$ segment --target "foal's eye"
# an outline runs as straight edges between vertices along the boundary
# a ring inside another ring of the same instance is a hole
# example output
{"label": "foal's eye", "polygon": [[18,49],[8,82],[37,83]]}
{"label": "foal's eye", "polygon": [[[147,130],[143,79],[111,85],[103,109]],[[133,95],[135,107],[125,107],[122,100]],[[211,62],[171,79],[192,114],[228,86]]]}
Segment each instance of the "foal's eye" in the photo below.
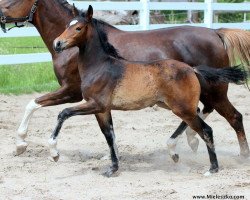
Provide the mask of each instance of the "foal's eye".
{"label": "foal's eye", "polygon": [[77,32],[80,32],[81,30],[80,26],[79,28],[78,26],[76,29]]}

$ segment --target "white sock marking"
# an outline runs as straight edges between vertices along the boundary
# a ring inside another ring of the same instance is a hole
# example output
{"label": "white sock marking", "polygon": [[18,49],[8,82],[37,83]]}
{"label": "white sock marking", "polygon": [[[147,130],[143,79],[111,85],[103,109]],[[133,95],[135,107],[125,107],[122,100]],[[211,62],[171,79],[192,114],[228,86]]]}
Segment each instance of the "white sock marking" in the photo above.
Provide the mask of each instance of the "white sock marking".
{"label": "white sock marking", "polygon": [[42,107],[42,106],[34,102],[36,101],[34,99],[29,102],[29,103],[26,107],[25,113],[21,123],[18,129],[17,141],[17,145],[19,145],[25,142],[24,140],[26,137],[26,135],[30,119],[31,118],[33,113],[38,109]]}
{"label": "white sock marking", "polygon": [[59,153],[57,149],[57,140],[55,140],[52,138],[51,137],[48,141],[50,153],[51,157],[55,157],[58,156]]}
{"label": "white sock marking", "polygon": [[173,139],[174,138],[169,138],[167,142],[167,145],[169,153],[171,156],[176,154],[176,146],[178,141],[180,137],[179,135],[177,138]]}

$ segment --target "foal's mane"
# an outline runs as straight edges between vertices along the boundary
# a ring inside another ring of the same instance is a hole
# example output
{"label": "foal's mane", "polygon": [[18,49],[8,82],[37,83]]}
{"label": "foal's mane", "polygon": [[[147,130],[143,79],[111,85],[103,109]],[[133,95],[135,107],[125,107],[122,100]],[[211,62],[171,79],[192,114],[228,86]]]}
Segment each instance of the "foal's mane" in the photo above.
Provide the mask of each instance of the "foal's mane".
{"label": "foal's mane", "polygon": [[102,47],[105,52],[106,53],[110,56],[119,59],[123,59],[123,58],[119,53],[117,49],[111,44],[109,43],[106,31],[105,30],[105,25],[112,26],[101,20],[99,20],[92,18],[92,23],[98,34],[100,41]]}

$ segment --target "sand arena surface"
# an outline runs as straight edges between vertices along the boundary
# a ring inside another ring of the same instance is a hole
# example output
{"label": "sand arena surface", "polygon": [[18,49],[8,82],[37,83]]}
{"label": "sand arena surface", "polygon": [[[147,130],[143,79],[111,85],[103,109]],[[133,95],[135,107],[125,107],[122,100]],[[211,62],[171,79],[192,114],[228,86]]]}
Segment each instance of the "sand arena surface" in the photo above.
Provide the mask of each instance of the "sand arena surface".
{"label": "sand arena surface", "polygon": [[[20,156],[14,156],[16,131],[22,118],[26,104],[32,99],[41,96],[40,94],[18,96],[8,96],[0,95],[0,199],[33,199],[41,199],[48,200],[63,199],[67,200],[78,199],[108,200],[119,199],[134,199],[139,200],[152,199],[178,199],[182,200],[191,199],[193,195],[244,195],[246,199],[250,199],[250,157],[246,160],[239,157],[239,147],[235,132],[224,119],[215,112],[210,115],[206,121],[213,128],[217,154],[220,167],[220,172],[210,177],[204,177],[203,174],[209,167],[208,155],[204,142],[200,140],[200,144],[197,154],[193,153],[187,144],[185,134],[179,141],[177,149],[180,156],[180,162],[175,164],[167,154],[166,141],[174,131],[181,120],[168,111],[158,108],[148,108],[140,111],[132,112],[112,111],[116,138],[120,159],[120,168],[118,177],[106,178],[101,175],[107,168],[110,163],[110,159],[105,159],[109,153],[109,148],[98,126],[94,116],[76,116],[66,121],[58,138],[58,146],[61,156],[57,164],[48,159],[49,154],[47,142],[56,123],[58,113],[64,108],[71,106],[70,104],[58,106],[43,108],[35,112],[30,124],[27,140],[29,144],[26,152]],[[243,115],[246,134],[250,142],[250,93],[244,86],[231,86],[229,93],[230,100]]]}

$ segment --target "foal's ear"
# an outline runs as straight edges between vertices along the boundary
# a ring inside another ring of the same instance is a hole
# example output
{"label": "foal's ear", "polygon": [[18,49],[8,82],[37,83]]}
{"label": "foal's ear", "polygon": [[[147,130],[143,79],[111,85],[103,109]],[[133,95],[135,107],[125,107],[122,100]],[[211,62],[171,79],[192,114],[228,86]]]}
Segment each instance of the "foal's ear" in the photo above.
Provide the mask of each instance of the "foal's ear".
{"label": "foal's ear", "polygon": [[74,17],[75,17],[79,16],[79,12],[77,8],[76,9],[74,2],[73,5],[72,12]]}
{"label": "foal's ear", "polygon": [[90,21],[91,21],[93,14],[93,7],[90,5],[89,5],[86,15],[87,20]]}

